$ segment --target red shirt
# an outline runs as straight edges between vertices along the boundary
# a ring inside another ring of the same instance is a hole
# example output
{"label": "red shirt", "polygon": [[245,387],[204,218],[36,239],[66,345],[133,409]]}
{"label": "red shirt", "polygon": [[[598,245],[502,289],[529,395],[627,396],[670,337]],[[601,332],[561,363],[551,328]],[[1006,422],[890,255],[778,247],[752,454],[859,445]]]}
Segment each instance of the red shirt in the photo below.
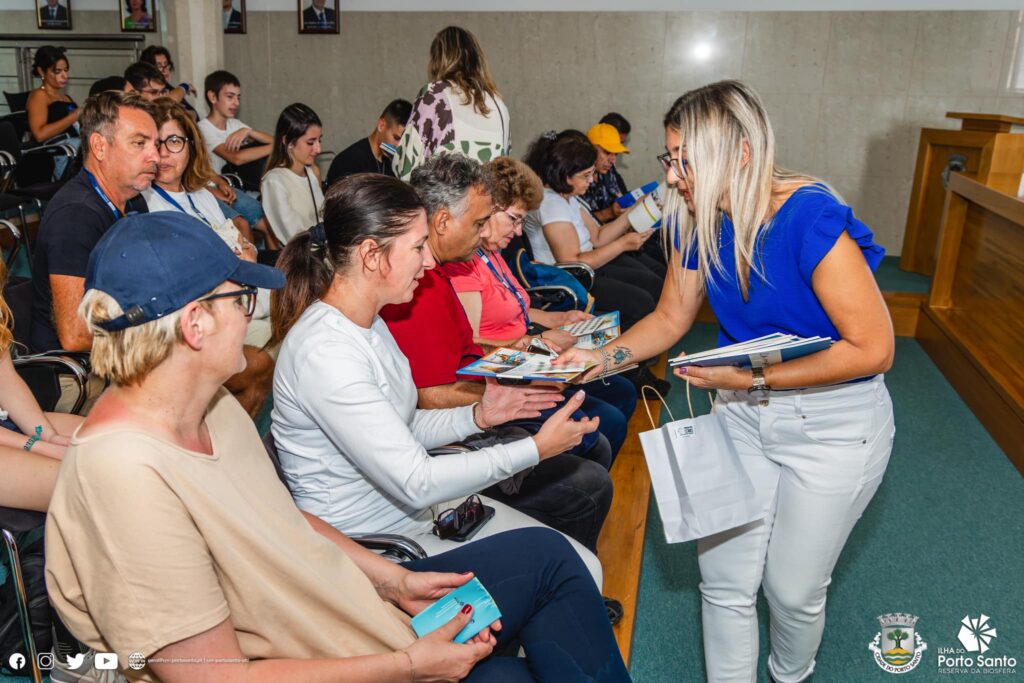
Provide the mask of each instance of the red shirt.
{"label": "red shirt", "polygon": [[456,381],[457,370],[484,355],[483,350],[473,342],[472,328],[448,277],[438,267],[425,272],[415,291],[413,300],[409,303],[385,306],[380,313],[400,348],[409,361],[415,385],[420,388],[450,384]]}
{"label": "red shirt", "polygon": [[494,274],[477,253],[470,261],[447,263],[440,267],[449,277],[456,292],[479,292],[481,299],[481,313],[479,325],[479,336],[484,339],[497,340],[517,339],[526,334],[527,324],[519,300],[506,285],[515,287],[525,305],[529,306],[529,296],[518,282],[499,252],[493,252],[487,256],[499,275]]}

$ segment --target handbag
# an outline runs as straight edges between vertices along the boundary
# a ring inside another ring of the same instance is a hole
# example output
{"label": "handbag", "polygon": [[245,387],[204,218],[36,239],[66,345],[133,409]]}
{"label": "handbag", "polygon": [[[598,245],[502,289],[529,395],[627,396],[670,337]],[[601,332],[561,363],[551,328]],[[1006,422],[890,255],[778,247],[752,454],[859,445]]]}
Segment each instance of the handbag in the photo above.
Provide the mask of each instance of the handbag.
{"label": "handbag", "polygon": [[647,390],[652,391],[665,407],[672,421],[659,427],[653,418],[646,400],[644,404],[653,428],[638,435],[648,467],[667,543],[678,543],[705,537],[764,518],[766,512],[756,496],[754,487],[740,460],[722,415],[715,411],[713,402],[711,414],[694,417],[688,382],[687,401],[690,412],[690,419],[675,420],[663,398],[652,386],[642,386],[641,395],[646,399]]}

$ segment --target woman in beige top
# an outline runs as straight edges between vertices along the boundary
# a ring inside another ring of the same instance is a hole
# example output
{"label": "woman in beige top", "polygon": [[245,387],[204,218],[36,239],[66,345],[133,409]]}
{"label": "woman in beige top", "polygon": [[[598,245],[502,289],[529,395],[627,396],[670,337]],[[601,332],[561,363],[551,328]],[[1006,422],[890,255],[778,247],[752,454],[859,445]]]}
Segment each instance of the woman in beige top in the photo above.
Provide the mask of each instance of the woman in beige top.
{"label": "woman in beige top", "polygon": [[[215,233],[186,213],[166,212],[128,216],[113,226],[92,252],[81,312],[94,335],[93,369],[112,382],[72,441],[58,479],[46,529],[47,585],[51,601],[75,637],[98,651],[116,653],[121,667],[133,679],[168,682],[347,681],[629,681],[599,596],[582,562],[562,537],[553,531],[530,529],[495,536],[454,551],[401,566],[363,549],[317,517],[298,511],[267,458],[253,423],[221,384],[243,367],[242,345],[257,286],[276,290],[284,283],[279,270],[239,260]],[[471,607],[423,638],[414,636],[409,618],[475,575],[491,593],[503,616],[462,645],[452,641],[473,616]],[[409,230],[391,240],[396,254],[410,251],[424,236]],[[526,649],[526,658],[490,656],[514,638]]]}

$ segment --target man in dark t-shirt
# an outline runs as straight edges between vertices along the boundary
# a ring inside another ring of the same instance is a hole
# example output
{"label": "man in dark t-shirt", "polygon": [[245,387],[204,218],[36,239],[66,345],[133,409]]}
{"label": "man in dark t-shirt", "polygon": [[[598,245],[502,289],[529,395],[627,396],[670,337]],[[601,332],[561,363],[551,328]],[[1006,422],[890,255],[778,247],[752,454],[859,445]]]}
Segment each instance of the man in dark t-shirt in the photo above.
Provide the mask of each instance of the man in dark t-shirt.
{"label": "man in dark t-shirt", "polygon": [[396,148],[401,138],[412,109],[411,103],[402,99],[397,99],[389,103],[378,119],[375,128],[368,137],[358,140],[337,155],[330,166],[327,177],[328,186],[343,177],[358,173],[380,173],[391,176],[395,175],[392,168],[392,153],[382,149],[381,144]]}
{"label": "man in dark t-shirt", "polygon": [[87,100],[79,120],[82,140],[83,170],[58,191],[44,211],[33,255],[34,300],[29,345],[37,352],[52,350],[86,351],[91,348],[92,336],[76,312],[84,294],[84,283],[88,260],[94,246],[116,220],[128,213],[146,211],[145,202],[138,196],[155,178],[159,157],[157,149],[157,131],[152,105],[137,94],[105,91]]}

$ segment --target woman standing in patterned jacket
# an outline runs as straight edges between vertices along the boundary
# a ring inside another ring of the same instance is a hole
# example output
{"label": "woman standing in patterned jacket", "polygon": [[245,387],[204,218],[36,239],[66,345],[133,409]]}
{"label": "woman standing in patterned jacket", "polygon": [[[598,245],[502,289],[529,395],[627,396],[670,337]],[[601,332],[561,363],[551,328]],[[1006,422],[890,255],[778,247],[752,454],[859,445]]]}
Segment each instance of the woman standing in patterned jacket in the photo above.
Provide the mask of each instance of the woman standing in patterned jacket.
{"label": "woman standing in patterned jacket", "polygon": [[407,182],[412,171],[431,155],[443,151],[460,152],[485,164],[498,156],[508,155],[510,148],[509,113],[494,83],[485,57],[475,36],[463,28],[451,26],[440,31],[432,40],[428,73],[431,82],[425,86],[414,103],[413,110],[393,162],[394,175]]}

